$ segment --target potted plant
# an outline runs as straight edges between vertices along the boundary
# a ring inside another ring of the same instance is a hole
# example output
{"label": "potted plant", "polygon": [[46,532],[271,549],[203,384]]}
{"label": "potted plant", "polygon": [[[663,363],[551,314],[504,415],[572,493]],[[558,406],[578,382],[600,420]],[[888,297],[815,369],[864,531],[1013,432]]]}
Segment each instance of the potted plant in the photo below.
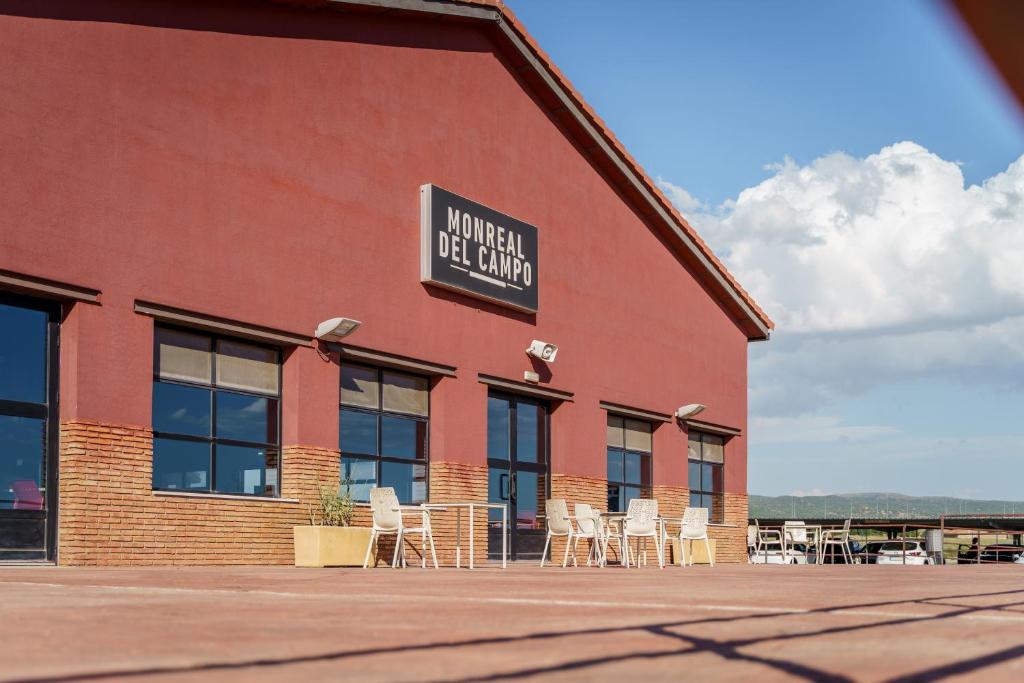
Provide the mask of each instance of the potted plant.
{"label": "potted plant", "polygon": [[316,507],[309,505],[309,526],[293,526],[295,567],[351,566],[362,566],[371,538],[372,529],[351,526],[354,508],[349,481],[345,482],[335,490],[331,487],[322,485],[317,481],[318,499]]}

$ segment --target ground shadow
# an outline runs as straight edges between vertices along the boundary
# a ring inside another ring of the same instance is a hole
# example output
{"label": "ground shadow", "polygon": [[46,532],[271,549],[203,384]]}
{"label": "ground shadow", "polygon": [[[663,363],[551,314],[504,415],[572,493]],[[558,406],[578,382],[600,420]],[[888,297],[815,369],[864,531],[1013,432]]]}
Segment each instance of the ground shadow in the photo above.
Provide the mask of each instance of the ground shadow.
{"label": "ground shadow", "polygon": [[[750,638],[718,640],[679,633],[676,629],[702,625],[785,619],[790,617],[916,604],[938,606],[942,601],[1024,594],[1022,590],[1016,590],[943,596],[831,606],[814,609],[666,621],[646,624],[537,632],[523,635],[491,637],[345,650],[282,658],[269,657],[231,662],[212,662],[189,665],[174,665],[118,670],[103,670],[70,675],[44,676],[18,679],[13,683],[54,683],[162,675],[177,673],[197,673],[297,665],[307,663],[337,661],[377,655],[413,653],[437,650],[489,646],[572,637],[630,633],[646,633],[671,641],[671,647],[596,657],[586,657],[546,666],[531,667],[471,677],[440,679],[437,683],[465,683],[519,679],[544,674],[592,669],[607,664],[678,657],[708,652],[728,661],[741,661],[759,665],[809,681],[852,681],[850,677],[791,659],[765,657],[740,651],[740,647],[822,637],[836,634],[951,619],[979,612],[999,610],[1023,603],[1019,601],[987,606],[955,606],[951,611],[930,615],[910,615],[875,622]],[[1017,646],[984,655],[960,660],[892,679],[893,683],[912,681],[937,681],[950,676],[968,673],[1024,656],[1024,646]]]}

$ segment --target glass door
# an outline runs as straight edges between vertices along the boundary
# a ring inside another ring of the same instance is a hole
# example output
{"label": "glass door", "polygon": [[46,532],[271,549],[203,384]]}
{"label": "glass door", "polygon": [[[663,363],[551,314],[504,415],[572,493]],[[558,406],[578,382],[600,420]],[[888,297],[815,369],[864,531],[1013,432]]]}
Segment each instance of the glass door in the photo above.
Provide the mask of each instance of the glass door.
{"label": "glass door", "polygon": [[[488,395],[488,477],[489,501],[506,504],[509,512],[510,554],[511,559],[539,559],[543,550],[546,527],[544,505],[548,494],[549,428],[548,406],[542,402],[509,394],[493,392]],[[500,557],[501,547],[500,524],[501,510],[490,510],[489,517],[488,550],[491,557]]]}
{"label": "glass door", "polygon": [[56,396],[57,339],[59,306],[0,293],[0,437],[0,560],[43,560],[52,558],[55,546],[56,492],[55,452],[57,441]]}

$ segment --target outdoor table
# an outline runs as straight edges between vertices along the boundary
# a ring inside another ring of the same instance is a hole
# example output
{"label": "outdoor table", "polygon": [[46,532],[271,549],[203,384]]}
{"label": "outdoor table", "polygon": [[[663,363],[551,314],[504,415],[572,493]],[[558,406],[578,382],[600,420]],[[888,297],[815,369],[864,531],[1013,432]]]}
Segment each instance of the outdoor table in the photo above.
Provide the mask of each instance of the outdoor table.
{"label": "outdoor table", "polygon": [[[616,522],[620,523],[620,527],[619,531],[621,535],[621,524],[625,521],[628,516],[628,512],[615,512],[605,511],[599,513],[599,517],[606,522],[608,526],[602,526],[601,531],[602,535],[608,533],[608,528],[611,524]],[[607,557],[603,550],[599,553],[598,566],[600,567],[607,566]],[[621,552],[623,542],[620,535],[620,552]]]}
{"label": "outdoor table", "polygon": [[469,523],[469,552],[468,569],[474,569],[474,514],[476,508],[493,509],[502,509],[502,569],[507,568],[508,548],[508,510],[507,505],[502,503],[468,502],[446,502],[444,503],[426,503],[421,506],[426,510],[434,510],[441,511],[451,508],[455,509],[457,517],[456,536],[456,568],[461,567],[461,517],[463,508],[468,509]]}
{"label": "outdoor table", "polygon": [[815,564],[821,564],[820,541],[823,528],[822,525],[808,524],[799,523],[801,524],[783,524],[780,528],[783,540],[782,555],[784,564],[786,560],[786,546],[787,532],[790,530],[801,528],[807,531],[809,536],[813,532],[813,543],[809,539],[807,545],[809,546],[813,545],[815,549]]}

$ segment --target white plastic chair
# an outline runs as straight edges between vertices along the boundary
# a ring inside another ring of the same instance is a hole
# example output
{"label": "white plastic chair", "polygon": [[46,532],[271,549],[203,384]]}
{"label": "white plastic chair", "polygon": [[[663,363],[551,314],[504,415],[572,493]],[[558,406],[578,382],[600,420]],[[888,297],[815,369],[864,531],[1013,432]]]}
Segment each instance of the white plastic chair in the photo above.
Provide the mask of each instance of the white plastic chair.
{"label": "white plastic chair", "polygon": [[762,529],[757,519],[754,519],[754,525],[756,530],[757,542],[755,549],[755,554],[763,550],[764,556],[764,564],[767,564],[767,560],[768,544],[773,543],[778,543],[782,547],[783,543],[781,530],[771,529]]}
{"label": "white plastic chair", "polygon": [[[714,563],[708,536],[708,525],[709,513],[708,508],[688,507],[684,512],[680,529],[679,539],[684,567],[686,563],[686,541],[691,541],[691,546],[694,541],[703,540],[710,566],[714,567]],[[689,565],[693,565],[693,553],[689,552]]]}
{"label": "white plastic chair", "polygon": [[646,566],[646,547],[647,539],[653,537],[660,567],[664,569],[664,558],[661,541],[661,532],[658,517],[658,501],[653,499],[634,499],[629,502],[627,514],[623,524],[622,533],[623,558],[624,564],[628,569],[630,563],[629,538],[638,538],[637,556],[634,563],[639,568],[640,544],[642,540],[644,562]]}
{"label": "white plastic chair", "polygon": [[756,553],[757,545],[757,526],[748,523],[747,530],[747,549],[748,559]]}
{"label": "white plastic chair", "polygon": [[[402,567],[406,566],[404,550],[404,538],[407,533],[421,533],[421,547],[425,547],[428,539],[435,569],[439,569],[431,529],[429,513],[420,506],[406,506],[403,510],[393,487],[375,487],[370,489],[370,503],[373,520],[373,527],[363,566],[367,568],[374,545],[378,542],[381,536],[392,535],[396,536],[392,565],[395,569],[401,559]],[[420,514],[421,525],[417,527],[405,527],[402,512]],[[426,558],[425,553],[421,559],[421,566],[426,567]]]}
{"label": "white plastic chair", "polygon": [[580,539],[588,540],[590,544],[590,549],[587,560],[587,566],[594,564],[601,565],[601,529],[600,518],[591,505],[584,503],[578,503],[573,506],[577,529],[573,537],[573,545],[572,552],[575,563],[577,545]]}
{"label": "white plastic chair", "polygon": [[785,521],[783,528],[783,545],[782,552],[783,564],[786,564],[786,559],[790,548],[795,551],[795,545],[799,543],[804,544],[809,551],[807,528],[804,521]]}
{"label": "white plastic chair", "polygon": [[[568,512],[567,504],[565,499],[548,499],[545,503],[547,526],[547,532],[545,544],[541,559],[540,566],[543,567],[553,537],[566,537],[566,548],[562,566],[566,568],[570,549],[573,543],[574,530]],[[573,555],[574,567],[577,564],[575,554]]]}
{"label": "white plastic chair", "polygon": [[828,547],[839,547],[846,563],[853,565],[853,555],[852,550],[849,545],[849,537],[851,520],[846,518],[842,529],[829,529],[824,531],[821,536],[821,546],[819,551],[822,560],[827,554]]}

